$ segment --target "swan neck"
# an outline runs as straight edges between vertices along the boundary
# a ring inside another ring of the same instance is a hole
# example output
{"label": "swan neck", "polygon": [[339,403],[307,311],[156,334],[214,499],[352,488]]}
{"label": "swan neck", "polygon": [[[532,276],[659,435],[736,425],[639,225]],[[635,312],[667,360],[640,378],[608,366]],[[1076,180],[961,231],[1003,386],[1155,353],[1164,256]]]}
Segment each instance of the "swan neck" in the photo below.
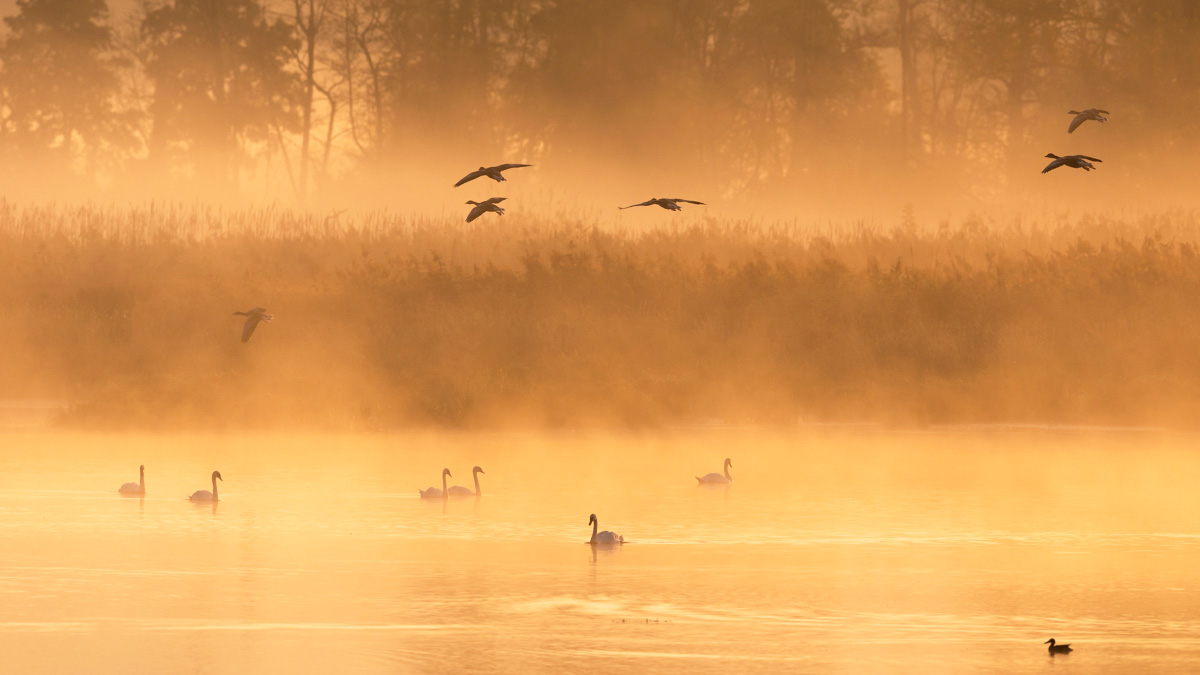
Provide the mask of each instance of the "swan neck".
{"label": "swan neck", "polygon": [[478,472],[474,472],[474,478],[475,492],[476,496],[481,495],[481,491],[478,476]]}
{"label": "swan neck", "polygon": [[442,493],[443,498],[448,497],[447,486],[447,476],[445,472],[443,472],[442,475],[443,486]]}
{"label": "swan neck", "polygon": [[214,502],[218,500],[218,494],[217,479],[215,475],[211,478],[213,490],[212,489],[213,499]]}
{"label": "swan neck", "polygon": [[724,466],[724,475],[727,480],[731,482],[732,481],[732,477],[729,470],[730,465],[727,461]]}
{"label": "swan neck", "polygon": [[144,493],[145,489],[144,470],[140,471],[139,482],[139,492]]}
{"label": "swan neck", "polygon": [[593,526],[592,541],[594,542],[596,539],[598,528],[598,519],[593,519]]}

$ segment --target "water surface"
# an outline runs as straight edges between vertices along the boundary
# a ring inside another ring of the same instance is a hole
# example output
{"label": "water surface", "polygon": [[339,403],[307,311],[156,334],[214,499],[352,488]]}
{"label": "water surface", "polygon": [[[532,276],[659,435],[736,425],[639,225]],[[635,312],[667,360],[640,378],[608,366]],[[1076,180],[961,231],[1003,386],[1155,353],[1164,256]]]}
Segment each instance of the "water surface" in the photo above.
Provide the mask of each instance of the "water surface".
{"label": "water surface", "polygon": [[[826,673],[1197,672],[1200,663],[1200,460],[1192,435],[1094,430],[967,430],[909,433],[836,430],[683,430],[653,434],[411,434],[374,436],[11,434],[0,437],[0,648],[6,672],[333,672]],[[451,483],[471,486],[470,467],[482,465],[482,499],[418,500],[417,489],[439,484],[443,466],[455,473]],[[586,546],[592,512],[630,543],[610,551]],[[216,468],[224,475],[218,506],[186,502]],[[733,457],[733,487],[698,488],[692,476],[720,470],[725,456]],[[137,465],[146,464],[146,498],[120,497],[116,487],[137,478]],[[1041,643],[1050,637],[1074,644],[1076,653],[1050,658]]]}

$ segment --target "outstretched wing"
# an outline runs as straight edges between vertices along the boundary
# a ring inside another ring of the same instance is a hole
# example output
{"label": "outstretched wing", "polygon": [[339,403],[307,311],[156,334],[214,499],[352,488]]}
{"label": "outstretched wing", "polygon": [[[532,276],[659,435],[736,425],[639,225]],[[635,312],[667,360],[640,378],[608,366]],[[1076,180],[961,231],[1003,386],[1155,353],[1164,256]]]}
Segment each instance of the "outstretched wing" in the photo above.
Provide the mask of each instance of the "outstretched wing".
{"label": "outstretched wing", "polygon": [[1046,173],[1063,165],[1064,163],[1064,158],[1059,158],[1054,160],[1045,167],[1041,173]]}
{"label": "outstretched wing", "polygon": [[470,173],[457,182],[454,187],[458,187],[465,183],[485,175],[484,171],[477,170]]}
{"label": "outstretched wing", "polygon": [[1078,155],[1076,156],[1082,159],[1094,162],[1102,162],[1102,160],[1092,157],[1082,155]]}
{"label": "outstretched wing", "polygon": [[495,197],[487,199],[480,204],[497,204],[501,202],[506,200],[506,197]]}
{"label": "outstretched wing", "polygon": [[1086,113],[1080,113],[1074,117],[1069,126],[1068,132],[1071,133],[1075,130],[1085,121],[1090,118]]}
{"label": "outstretched wing", "polygon": [[512,163],[508,164],[502,164],[491,168],[502,172],[509,169],[528,167],[533,166],[528,164],[515,164]]}
{"label": "outstretched wing", "polygon": [[242,342],[245,343],[249,340],[260,321],[260,316],[256,315],[249,316],[244,324],[242,336]]}
{"label": "outstretched wing", "polygon": [[674,198],[670,201],[679,202],[700,205],[705,205],[705,203],[686,199]]}
{"label": "outstretched wing", "polygon": [[637,204],[621,207],[617,207],[620,209],[624,209],[637,207],[644,206],[654,205],[656,203],[655,200],[649,200],[644,202]]}
{"label": "outstretched wing", "polygon": [[488,201],[477,205],[470,211],[465,222],[470,223],[488,210]]}

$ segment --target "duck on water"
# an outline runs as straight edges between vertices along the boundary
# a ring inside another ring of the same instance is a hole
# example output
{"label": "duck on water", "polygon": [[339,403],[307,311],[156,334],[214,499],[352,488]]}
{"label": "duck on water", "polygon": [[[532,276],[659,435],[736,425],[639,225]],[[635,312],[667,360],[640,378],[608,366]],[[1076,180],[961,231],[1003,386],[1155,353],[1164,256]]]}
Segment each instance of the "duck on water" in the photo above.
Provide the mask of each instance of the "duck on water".
{"label": "duck on water", "polygon": [[1073,651],[1069,644],[1057,645],[1055,639],[1053,637],[1043,644],[1048,644],[1049,646],[1048,650],[1050,654],[1064,654]]}

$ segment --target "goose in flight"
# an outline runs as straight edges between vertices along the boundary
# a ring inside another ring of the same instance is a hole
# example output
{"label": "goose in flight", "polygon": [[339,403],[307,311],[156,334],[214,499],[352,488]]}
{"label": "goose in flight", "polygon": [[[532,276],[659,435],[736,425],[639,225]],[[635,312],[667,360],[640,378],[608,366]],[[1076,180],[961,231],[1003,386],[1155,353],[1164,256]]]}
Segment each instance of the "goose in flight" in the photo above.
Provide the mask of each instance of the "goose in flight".
{"label": "goose in flight", "polygon": [[1056,645],[1056,640],[1052,638],[1044,643],[1049,645],[1048,649],[1050,654],[1068,653],[1073,651],[1069,644]]}
{"label": "goose in flight", "polygon": [[442,477],[443,486],[440,490],[435,487],[431,487],[425,490],[419,490],[419,494],[421,498],[443,498],[448,496],[448,491],[446,487],[447,477],[453,477],[448,468],[443,468]]}
{"label": "goose in flight", "polygon": [[1094,120],[1102,123],[1108,120],[1103,115],[1111,114],[1107,111],[1094,108],[1080,111],[1071,110],[1068,114],[1075,115],[1069,126],[1068,131],[1070,133],[1077,129],[1083,122],[1090,120]]}
{"label": "goose in flight", "polygon": [[502,172],[510,169],[528,167],[533,166],[528,164],[520,164],[511,163],[488,167],[479,167],[479,169],[470,173],[457,182],[454,187],[460,186],[477,178],[485,176],[490,178],[498,182],[505,182],[506,178],[502,174]]}
{"label": "goose in flight", "polygon": [[139,483],[128,482],[120,486],[119,493],[127,495],[145,495],[144,472],[144,465],[139,465]]}
{"label": "goose in flight", "polygon": [[700,205],[706,205],[702,202],[678,198],[651,198],[650,200],[637,204],[621,207],[618,209],[625,209],[644,206],[656,205],[668,210],[677,211],[682,211],[679,202]]}
{"label": "goose in flight", "polygon": [[478,466],[474,466],[472,470],[475,488],[473,491],[465,486],[453,486],[447,489],[448,496],[481,496],[481,491],[478,476],[481,473],[486,473]]}
{"label": "goose in flight", "polygon": [[212,480],[212,491],[204,490],[199,490],[193,493],[189,498],[191,501],[208,502],[218,502],[217,479],[224,481],[219,471],[213,471],[211,476]]}
{"label": "goose in flight", "polygon": [[267,313],[265,309],[260,307],[255,307],[248,311],[244,312],[239,311],[232,314],[236,316],[243,316],[247,317],[243,327],[242,336],[242,342],[245,343],[250,339],[258,324],[262,321],[271,322],[273,318],[272,314]]}
{"label": "goose in flight", "polygon": [[1050,153],[1044,156],[1054,160],[1043,169],[1043,174],[1062,166],[1066,166],[1072,168],[1081,168],[1088,172],[1096,168],[1091,162],[1101,162],[1102,160],[1092,157],[1081,155],[1073,155],[1060,157],[1052,153]]}
{"label": "goose in flight", "polygon": [[471,222],[483,214],[489,212],[493,212],[501,216],[505,212],[503,208],[498,206],[498,203],[504,201],[506,197],[494,197],[482,202],[468,200],[465,204],[474,205],[474,207],[469,213],[466,219],[467,224]]}
{"label": "goose in flight", "polygon": [[605,531],[597,532],[598,526],[598,520],[595,514],[589,515],[589,524],[593,524],[593,532],[589,543],[593,545],[615,545],[624,543],[623,536],[610,531]]}
{"label": "goose in flight", "polygon": [[700,485],[709,484],[732,484],[732,477],[729,472],[731,465],[731,458],[726,458],[723,465],[723,474],[719,473],[709,473],[704,476],[697,476],[696,479]]}

